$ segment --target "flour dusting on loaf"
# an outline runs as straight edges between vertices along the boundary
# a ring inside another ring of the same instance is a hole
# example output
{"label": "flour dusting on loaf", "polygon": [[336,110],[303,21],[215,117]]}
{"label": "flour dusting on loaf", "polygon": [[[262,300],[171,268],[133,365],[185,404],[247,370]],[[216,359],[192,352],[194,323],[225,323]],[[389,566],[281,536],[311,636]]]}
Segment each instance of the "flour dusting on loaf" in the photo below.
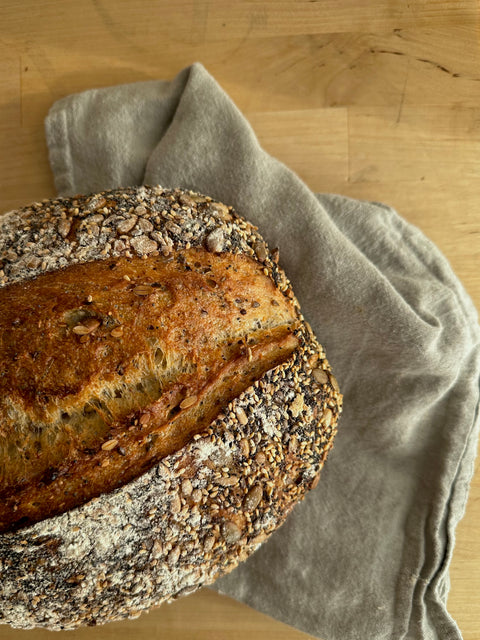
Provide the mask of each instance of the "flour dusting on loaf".
{"label": "flour dusting on loaf", "polygon": [[[286,276],[278,264],[278,253],[270,250],[256,229],[231,208],[193,192],[142,187],[38,203],[0,218],[0,283],[6,293],[45,275],[96,261],[168,260],[172,256],[186,255],[198,249],[220,259],[228,255],[251,258],[293,308],[296,320],[288,325],[296,345],[280,363],[269,369],[218,408],[213,419],[182,445],[124,484],[54,516],[0,534],[0,622],[21,628],[73,629],[81,625],[94,625],[139,615],[150,608],[192,592],[228,572],[254,552],[283,521],[308,490],[315,487],[333,440],[342,406],[341,394],[324,352],[303,317]],[[107,441],[99,452],[99,465],[110,456],[124,460],[117,436]],[[248,363],[257,356],[246,341],[234,362]],[[197,396],[185,396],[176,415],[191,411]],[[90,342],[105,326],[90,322],[84,332]],[[253,313],[251,304],[247,310],[239,303],[239,323]],[[145,426],[137,416],[129,428],[135,434]],[[143,297],[157,294],[150,291],[137,292]]]}
{"label": "flour dusting on loaf", "polygon": [[[159,252],[166,256],[174,249],[187,249],[193,246],[204,246],[213,253],[222,251],[260,256],[262,262],[278,277],[284,273],[277,270],[257,229],[237,215],[232,208],[195,193],[178,190],[166,190],[160,187],[150,188],[144,186],[99,194],[35,203],[19,212],[10,212],[0,218],[0,259],[2,263],[0,278],[1,285],[33,278],[42,273],[79,263],[102,259],[111,256],[151,256]],[[281,285],[288,287],[286,280]]]}

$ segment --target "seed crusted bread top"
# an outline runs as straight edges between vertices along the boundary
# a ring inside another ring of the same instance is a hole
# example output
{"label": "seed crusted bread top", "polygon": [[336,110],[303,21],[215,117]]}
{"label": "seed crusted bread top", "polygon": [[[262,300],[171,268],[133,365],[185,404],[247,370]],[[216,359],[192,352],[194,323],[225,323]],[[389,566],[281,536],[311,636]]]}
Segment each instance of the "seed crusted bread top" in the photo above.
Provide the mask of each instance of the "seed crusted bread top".
{"label": "seed crusted bread top", "polygon": [[[190,442],[129,483],[69,511],[14,532],[0,534],[0,621],[22,628],[72,629],[83,624],[92,625],[139,615],[142,611],[211,583],[251,554],[281,523],[307,490],[314,487],[335,435],[342,398],[323,351],[298,311],[300,322],[295,331],[299,346],[287,360],[269,371],[227,405],[203,433],[196,434]],[[147,256],[200,246],[215,252],[244,253],[257,258],[280,290],[298,306],[285,275],[277,265],[278,255],[270,252],[255,228],[224,206],[196,193],[142,187],[69,200],[58,200],[29,207],[2,220],[0,256],[3,261],[2,286],[27,280],[40,274],[77,263],[117,256]]]}
{"label": "seed crusted bread top", "polygon": [[227,252],[245,254],[256,258],[262,263],[282,291],[287,291],[289,284],[283,272],[277,267],[277,254],[268,252],[265,243],[255,227],[239,216],[232,208],[197,193],[143,186],[70,199],[57,199],[33,204],[18,211],[12,211],[0,217],[0,286],[33,278],[43,273],[76,264],[111,257],[154,256],[161,253],[167,257],[174,249],[179,250],[195,247],[204,247],[213,253]]}

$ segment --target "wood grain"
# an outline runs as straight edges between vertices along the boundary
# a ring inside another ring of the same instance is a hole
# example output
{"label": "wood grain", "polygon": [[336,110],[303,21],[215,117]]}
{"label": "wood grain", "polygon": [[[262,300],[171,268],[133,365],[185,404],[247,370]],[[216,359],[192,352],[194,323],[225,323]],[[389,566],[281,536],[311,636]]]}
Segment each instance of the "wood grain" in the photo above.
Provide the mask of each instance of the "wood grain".
{"label": "wood grain", "polygon": [[[56,632],[52,637],[62,640],[129,640],[133,637],[143,640],[152,639],[171,640],[243,640],[247,638],[255,640],[309,640],[310,636],[270,618],[228,597],[219,595],[207,588],[196,593],[143,615],[139,619],[116,623],[111,623],[103,627],[91,628],[82,628],[66,632]],[[0,626],[2,640],[51,640],[52,632],[44,630],[5,630]]]}
{"label": "wood grain", "polygon": [[[480,192],[480,93],[479,8],[476,0],[381,0],[214,1],[89,0],[79,4],[76,0],[14,1],[0,0],[0,210],[4,211],[55,194],[42,125],[51,104],[62,96],[94,87],[174,76],[181,68],[199,59],[248,117],[264,148],[296,171],[314,191],[340,193],[362,199],[387,202],[418,227],[442,250],[480,309]],[[154,637],[185,639],[308,638],[303,634],[227,598],[206,590],[130,622],[67,633],[69,638]],[[458,528],[452,564],[449,609],[467,640],[479,640],[480,631],[480,472],[478,461],[465,514]],[[50,638],[50,632],[2,630],[1,639]]]}
{"label": "wood grain", "polygon": [[[310,185],[314,185],[320,178],[325,185],[334,181],[347,181],[349,166],[347,108],[327,108],[315,110],[304,110],[268,112],[245,112],[246,116],[258,135],[261,142],[271,155],[284,161]],[[288,162],[286,157],[288,149]]]}
{"label": "wood grain", "polygon": [[2,96],[0,104],[0,129],[7,123],[11,123],[18,127],[21,125],[20,119],[21,83],[20,85],[19,63],[18,56],[0,41],[0,95]]}

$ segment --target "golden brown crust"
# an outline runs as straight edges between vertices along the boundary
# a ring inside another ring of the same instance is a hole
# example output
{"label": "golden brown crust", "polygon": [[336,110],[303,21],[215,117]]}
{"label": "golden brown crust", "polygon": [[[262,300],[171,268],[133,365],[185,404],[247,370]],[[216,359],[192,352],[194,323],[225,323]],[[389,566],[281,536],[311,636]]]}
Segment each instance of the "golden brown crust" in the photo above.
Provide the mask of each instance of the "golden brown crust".
{"label": "golden brown crust", "polygon": [[[0,290],[0,361],[5,369],[0,381],[0,412],[3,440],[0,491],[0,532],[19,522],[23,524],[62,512],[134,478],[163,457],[184,445],[194,433],[208,426],[220,409],[266,371],[287,358],[298,342],[291,334],[296,318],[294,305],[278,291],[257,262],[244,255],[215,255],[199,248],[146,259],[121,258],[76,265]],[[276,353],[284,341],[283,353]]]}

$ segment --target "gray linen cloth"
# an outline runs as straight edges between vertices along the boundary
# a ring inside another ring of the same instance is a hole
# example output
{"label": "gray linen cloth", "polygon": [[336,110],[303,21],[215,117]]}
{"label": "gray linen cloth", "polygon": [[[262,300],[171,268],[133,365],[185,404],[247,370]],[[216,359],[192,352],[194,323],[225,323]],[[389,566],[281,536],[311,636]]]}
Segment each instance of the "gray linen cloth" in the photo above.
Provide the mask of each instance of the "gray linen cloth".
{"label": "gray linen cloth", "polygon": [[272,247],[279,246],[281,262],[291,280],[306,316],[323,344],[344,393],[345,408],[336,441],[317,488],[292,512],[285,525],[245,563],[215,584],[214,588],[282,621],[325,640],[428,639],[459,639],[461,633],[445,607],[449,588],[448,569],[454,545],[456,524],[463,515],[472,473],[478,435],[480,336],[475,308],[445,258],[429,240],[388,206],[334,195],[315,195],[290,169],[263,151],[246,119],[200,63],[182,70],[172,82],[153,81],[93,90],[66,97],[53,105],[45,123],[52,170],[61,196],[143,184],[194,189],[230,204],[257,226]]}

